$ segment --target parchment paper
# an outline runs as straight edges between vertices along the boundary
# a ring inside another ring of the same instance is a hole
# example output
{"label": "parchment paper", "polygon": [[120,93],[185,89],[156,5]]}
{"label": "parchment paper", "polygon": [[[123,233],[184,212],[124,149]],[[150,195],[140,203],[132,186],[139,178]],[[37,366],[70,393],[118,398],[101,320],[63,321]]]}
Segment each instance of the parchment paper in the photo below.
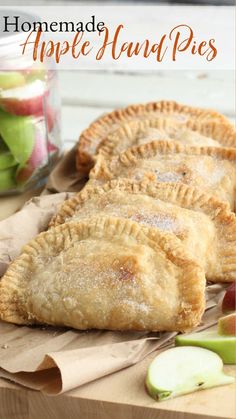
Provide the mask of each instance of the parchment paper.
{"label": "parchment paper", "polygon": [[[76,330],[33,327],[22,327],[0,322],[0,377],[12,380],[24,386],[50,394],[59,394],[134,364],[140,361],[151,352],[172,344],[175,333],[151,333],[95,331],[81,332]],[[20,252],[22,246],[37,234],[46,229],[50,219],[62,202],[70,196],[69,191],[73,192],[80,190],[86,182],[84,178],[76,173],[74,159],[74,150],[70,151],[60,162],[51,175],[42,196],[33,198],[17,213],[5,220],[0,222],[0,276],[4,274],[9,264]],[[216,284],[208,286],[206,290],[207,308],[203,318],[203,322],[197,330],[205,329],[215,324],[219,315],[219,305],[223,295],[224,286]]]}

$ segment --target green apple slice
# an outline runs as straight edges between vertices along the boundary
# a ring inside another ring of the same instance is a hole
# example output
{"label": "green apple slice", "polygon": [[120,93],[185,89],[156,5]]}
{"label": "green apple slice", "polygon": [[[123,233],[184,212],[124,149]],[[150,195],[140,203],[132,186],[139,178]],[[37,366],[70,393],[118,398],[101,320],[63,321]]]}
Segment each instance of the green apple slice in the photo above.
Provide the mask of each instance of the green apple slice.
{"label": "green apple slice", "polygon": [[213,352],[206,349],[189,346],[187,347],[176,347],[163,352],[157,356],[149,366],[146,381],[146,386],[149,393],[154,399],[160,401],[186,394],[196,391],[221,385],[230,384],[234,382],[234,378],[223,373],[223,364],[221,358]]}
{"label": "green apple slice", "polygon": [[0,170],[3,170],[13,166],[17,165],[17,162],[14,157],[9,150],[6,145],[0,137]]}
{"label": "green apple slice", "polygon": [[0,134],[3,140],[9,149],[13,156],[18,162],[22,164],[26,162],[29,158],[32,152],[34,147],[35,133],[34,121],[33,117],[29,116],[18,116],[12,115],[0,110]]}
{"label": "green apple slice", "polygon": [[219,335],[215,329],[211,331],[205,331],[197,333],[179,335],[175,338],[175,342],[176,346],[186,346],[190,345],[192,346],[196,346],[208,349],[218,354],[222,359],[225,364],[236,364],[236,336],[231,336]]}
{"label": "green apple slice", "polygon": [[17,162],[13,155],[12,155],[10,151],[2,152],[0,150],[0,171],[14,166],[18,163]]}
{"label": "green apple slice", "polygon": [[25,84],[25,79],[22,73],[18,72],[10,71],[6,71],[4,72],[0,72],[0,89],[8,89],[23,85]]}
{"label": "green apple slice", "polygon": [[0,135],[0,152],[4,152],[9,150],[8,149],[6,145],[2,139]]}
{"label": "green apple slice", "polygon": [[25,77],[27,82],[31,82],[37,80],[42,80],[44,81],[46,79],[47,73],[46,69],[43,64],[40,67],[38,63],[38,65],[36,69],[31,69],[27,74],[26,72]]}
{"label": "green apple slice", "polygon": [[14,188],[16,187],[15,175],[16,171],[16,166],[4,170],[0,170],[0,192],[4,192]]}

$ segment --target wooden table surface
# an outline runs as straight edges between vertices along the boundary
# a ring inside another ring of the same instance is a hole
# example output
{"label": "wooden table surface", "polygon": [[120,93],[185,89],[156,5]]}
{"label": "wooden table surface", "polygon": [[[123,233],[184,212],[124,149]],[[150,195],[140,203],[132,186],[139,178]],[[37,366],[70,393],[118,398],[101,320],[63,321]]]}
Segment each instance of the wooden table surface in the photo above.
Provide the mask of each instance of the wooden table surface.
{"label": "wooden table surface", "polygon": [[[168,401],[158,403],[147,395],[144,384],[147,367],[156,354],[152,354],[138,364],[78,388],[61,396],[46,396],[39,392],[26,389],[7,382],[0,379],[0,419],[79,419],[198,419],[231,419],[235,418],[236,409],[235,390],[234,384],[197,392]],[[236,376],[235,366],[227,366],[224,371]]]}
{"label": "wooden table surface", "polygon": [[[75,418],[88,419],[162,419],[235,418],[236,414],[235,385],[225,386],[199,392],[169,401],[158,403],[151,399],[146,393],[144,386],[144,380],[147,367],[154,355],[152,354],[139,364],[83,386],[62,396],[54,397],[48,397],[38,392],[26,389],[0,379],[0,419],[71,419]],[[62,100],[62,133],[64,149],[69,149],[76,141],[81,131],[94,119],[106,112],[118,107],[133,103],[166,99],[174,100],[191,105],[214,108],[227,116],[234,122],[235,110],[235,87],[233,71],[175,71],[143,72],[131,73],[126,71],[117,73],[107,72],[75,72],[61,71],[59,75]],[[0,198],[0,220],[18,210],[27,199],[33,195],[32,191],[16,197],[8,197]],[[235,366],[226,366],[225,371],[235,375]]]}

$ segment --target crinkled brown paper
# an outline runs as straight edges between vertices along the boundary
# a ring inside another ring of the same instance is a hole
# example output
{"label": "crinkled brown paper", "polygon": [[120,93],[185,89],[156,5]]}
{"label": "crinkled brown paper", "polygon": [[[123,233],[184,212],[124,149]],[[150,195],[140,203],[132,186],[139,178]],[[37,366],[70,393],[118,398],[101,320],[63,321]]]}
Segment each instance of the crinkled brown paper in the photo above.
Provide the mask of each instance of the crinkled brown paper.
{"label": "crinkled brown paper", "polygon": [[[139,362],[150,353],[172,343],[176,333],[111,332],[107,331],[79,331],[64,329],[32,327],[22,327],[0,322],[0,376],[11,380],[33,389],[42,391],[48,394],[59,394]],[[59,163],[52,173],[42,196],[31,199],[19,212],[0,222],[0,277],[4,274],[8,265],[20,252],[21,247],[38,233],[46,229],[50,219],[61,203],[72,194],[68,192],[79,191],[85,183],[84,179],[75,172],[74,150],[70,151]],[[202,324],[197,330],[208,328],[216,323],[219,303],[225,286],[216,284],[207,287],[207,307]]]}

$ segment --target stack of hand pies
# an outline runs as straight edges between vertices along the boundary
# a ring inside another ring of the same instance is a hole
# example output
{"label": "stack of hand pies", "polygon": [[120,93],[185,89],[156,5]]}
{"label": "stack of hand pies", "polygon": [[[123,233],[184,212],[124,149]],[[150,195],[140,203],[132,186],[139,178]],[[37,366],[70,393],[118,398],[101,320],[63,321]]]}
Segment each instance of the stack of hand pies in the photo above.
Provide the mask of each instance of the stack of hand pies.
{"label": "stack of hand pies", "polygon": [[21,254],[10,266],[0,284],[0,313],[3,320],[19,324],[47,324],[86,329],[92,328],[118,330],[181,331],[190,330],[199,324],[205,307],[205,288],[206,280],[213,282],[228,282],[236,280],[236,218],[234,213],[236,182],[236,131],[227,119],[217,112],[180,105],[174,102],[160,102],[131,106],[110,113],[93,122],[81,135],[77,148],[77,169],[90,179],[83,190],[65,202],[50,223],[48,231],[42,233],[24,247]]}

